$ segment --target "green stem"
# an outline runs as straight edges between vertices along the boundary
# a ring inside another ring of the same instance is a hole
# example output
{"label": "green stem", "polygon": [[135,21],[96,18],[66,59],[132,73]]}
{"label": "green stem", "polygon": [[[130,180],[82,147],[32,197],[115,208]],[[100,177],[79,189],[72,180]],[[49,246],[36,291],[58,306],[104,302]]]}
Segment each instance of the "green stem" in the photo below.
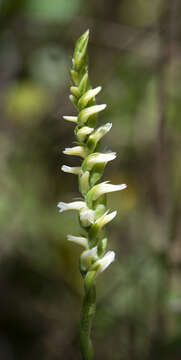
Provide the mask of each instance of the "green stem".
{"label": "green stem", "polygon": [[86,283],[84,280],[84,287],[85,291],[83,301],[81,316],[80,325],[80,345],[81,349],[82,357],[83,360],[93,360],[94,357],[93,352],[93,348],[90,337],[92,324],[92,320],[94,316],[96,307],[96,288],[95,283],[94,281],[88,289],[86,289]]}

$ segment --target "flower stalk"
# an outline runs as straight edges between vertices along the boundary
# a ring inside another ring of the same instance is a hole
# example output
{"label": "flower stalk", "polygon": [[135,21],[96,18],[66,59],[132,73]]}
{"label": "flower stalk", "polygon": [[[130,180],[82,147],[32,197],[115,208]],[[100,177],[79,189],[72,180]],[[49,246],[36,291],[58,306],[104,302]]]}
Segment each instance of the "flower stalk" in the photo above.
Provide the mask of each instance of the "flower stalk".
{"label": "flower stalk", "polygon": [[59,202],[58,206],[60,212],[70,210],[74,210],[78,211],[79,220],[83,233],[77,236],[71,235],[66,236],[68,240],[83,246],[84,250],[80,255],[79,266],[80,272],[83,278],[84,286],[84,294],[80,324],[80,342],[82,357],[83,360],[93,360],[93,349],[91,341],[91,328],[96,306],[96,278],[102,272],[115,260],[115,254],[112,250],[107,252],[107,238],[105,230],[105,225],[111,221],[116,215],[116,211],[111,212],[106,209],[106,194],[110,192],[119,191],[126,188],[126,184],[112,185],[107,181],[99,183],[103,173],[104,169],[108,162],[116,158],[115,152],[99,152],[101,138],[111,130],[112,124],[108,123],[102,126],[96,127],[97,114],[106,108],[106,104],[96,105],[95,96],[103,89],[99,86],[93,89],[89,82],[87,54],[87,49],[89,37],[89,29],[77,40],[72,61],[72,67],[70,71],[72,82],[70,89],[71,93],[69,97],[75,107],[77,112],[77,116],[63,116],[64,119],[75,124],[76,146],[64,149],[63,154],[78,156],[83,159],[81,164],[76,167],[71,167],[67,165],[63,165],[61,169],[66,173],[70,173],[78,176],[79,190],[82,196],[81,201],[74,201],[69,203]]}

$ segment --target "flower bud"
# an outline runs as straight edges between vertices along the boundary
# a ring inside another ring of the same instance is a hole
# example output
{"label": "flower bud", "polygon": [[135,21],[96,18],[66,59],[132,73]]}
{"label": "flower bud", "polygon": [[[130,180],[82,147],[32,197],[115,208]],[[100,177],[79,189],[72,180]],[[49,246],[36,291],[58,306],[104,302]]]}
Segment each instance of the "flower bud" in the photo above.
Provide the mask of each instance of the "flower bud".
{"label": "flower bud", "polygon": [[79,70],[80,68],[83,64],[86,54],[88,42],[89,36],[89,30],[87,30],[78,40],[75,46],[75,48],[73,58],[73,67],[76,69],[74,70]]}

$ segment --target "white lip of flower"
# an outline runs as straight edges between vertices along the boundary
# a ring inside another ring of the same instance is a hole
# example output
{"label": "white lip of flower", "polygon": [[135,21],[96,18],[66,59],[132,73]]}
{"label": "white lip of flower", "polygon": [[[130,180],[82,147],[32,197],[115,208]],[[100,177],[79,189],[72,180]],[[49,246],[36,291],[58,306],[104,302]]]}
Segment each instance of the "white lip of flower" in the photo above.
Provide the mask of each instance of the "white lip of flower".
{"label": "white lip of flower", "polygon": [[95,224],[96,228],[99,228],[100,229],[114,219],[117,214],[117,211],[113,211],[112,213],[108,214],[109,210],[107,210],[101,217],[96,220],[94,224]]}
{"label": "white lip of flower", "polygon": [[94,131],[94,128],[89,127],[86,126],[82,127],[82,128],[78,130],[77,135],[77,136],[80,141],[84,141],[85,137],[90,134]]}
{"label": "white lip of flower", "polygon": [[108,181],[95,185],[90,191],[89,191],[87,195],[87,199],[88,203],[96,200],[102,195],[106,193],[108,193],[122,190],[126,188],[128,186],[125,184],[113,185],[108,183]]}
{"label": "white lip of flower", "polygon": [[87,270],[91,267],[92,263],[98,259],[97,250],[97,246],[96,246],[92,248],[83,252],[81,255],[80,259],[81,265],[82,270],[86,271]]}
{"label": "white lip of flower", "polygon": [[85,158],[86,154],[86,150],[84,146],[74,146],[76,147],[69,148],[65,148],[65,150],[63,150],[63,153],[67,155],[74,155],[79,156],[83,158]]}
{"label": "white lip of flower", "polygon": [[85,165],[86,170],[91,170],[93,166],[97,164],[106,163],[115,159],[116,157],[116,153],[114,152],[109,152],[107,153],[95,153],[91,154],[86,158],[84,166]]}
{"label": "white lip of flower", "polygon": [[93,89],[88,90],[80,99],[79,101],[79,105],[84,106],[86,106],[89,101],[99,93],[102,89],[102,88],[103,87],[99,86]]}
{"label": "white lip of flower", "polygon": [[81,174],[82,170],[81,171],[81,167],[71,167],[66,165],[62,165],[61,170],[66,173],[69,173],[77,175]]}
{"label": "white lip of flower", "polygon": [[77,116],[63,116],[63,119],[70,122],[77,123],[77,118],[78,120]]}
{"label": "white lip of flower", "polygon": [[67,203],[63,202],[59,202],[58,205],[57,205],[60,210],[58,211],[61,213],[65,211],[72,210],[79,210],[87,205],[86,204],[84,201],[76,201],[74,202]]}
{"label": "white lip of flower", "polygon": [[115,259],[115,252],[113,251],[108,251],[102,258],[97,260],[92,266],[92,269],[90,270],[96,270],[97,272],[96,271],[96,276],[97,276],[105,270]]}
{"label": "white lip of flower", "polygon": [[84,109],[79,113],[78,120],[80,120],[80,123],[83,124],[87,121],[90,116],[100,112],[104,110],[105,109],[107,105],[105,104],[101,104],[103,105],[95,105],[88,107]]}
{"label": "white lip of flower", "polygon": [[108,132],[109,132],[112,127],[112,123],[106,123],[105,125],[101,126],[95,130],[93,134],[90,135],[88,142],[91,141],[95,141],[96,143]]}
{"label": "white lip of flower", "polygon": [[84,237],[79,236],[67,235],[67,240],[70,241],[71,241],[78,244],[82,246],[86,249],[88,249],[88,239]]}
{"label": "white lip of flower", "polygon": [[82,208],[81,208],[79,213],[80,217],[80,220],[83,226],[87,227],[93,224],[95,219],[95,215],[94,211],[90,209],[86,206]]}

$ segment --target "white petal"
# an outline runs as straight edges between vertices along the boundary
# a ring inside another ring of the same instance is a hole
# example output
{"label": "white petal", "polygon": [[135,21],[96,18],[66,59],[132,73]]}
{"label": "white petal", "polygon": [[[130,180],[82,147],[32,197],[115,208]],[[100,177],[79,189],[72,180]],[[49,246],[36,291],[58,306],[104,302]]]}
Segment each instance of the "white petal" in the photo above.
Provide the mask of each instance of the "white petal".
{"label": "white petal", "polygon": [[88,156],[86,160],[85,167],[86,165],[86,170],[91,170],[93,166],[97,164],[106,163],[110,161],[115,159],[116,157],[116,153],[114,152],[111,152],[107,153],[95,153]]}
{"label": "white petal", "polygon": [[69,121],[70,122],[77,123],[77,116],[63,116],[63,119]]}
{"label": "white petal", "polygon": [[78,236],[68,235],[67,236],[67,240],[70,241],[71,241],[80,245],[86,248],[87,250],[88,246],[88,242],[87,238]]}
{"label": "white petal", "polygon": [[69,148],[65,148],[65,150],[63,152],[64,154],[69,155],[74,155],[79,156],[84,158],[86,155],[86,150],[84,146],[74,146],[76,147]]}
{"label": "white petal", "polygon": [[101,111],[103,111],[106,107],[108,105],[104,104],[101,104],[103,105],[94,105],[86,108],[81,111],[79,115],[79,119],[81,123],[82,124],[83,124],[87,121],[90,116],[100,112]]}
{"label": "white petal", "polygon": [[70,167],[65,165],[64,164],[61,168],[62,171],[68,173],[74,174],[77,175],[81,174],[81,167]]}
{"label": "white petal", "polygon": [[87,205],[86,204],[84,201],[76,201],[74,202],[67,203],[63,202],[59,202],[57,206],[58,206],[60,210],[59,211],[60,213],[64,211],[71,210],[79,210]]}
{"label": "white petal", "polygon": [[97,274],[95,275],[98,275],[106,269],[115,259],[115,252],[113,251],[109,251],[100,259],[99,259],[93,264],[92,269],[97,269]]}

